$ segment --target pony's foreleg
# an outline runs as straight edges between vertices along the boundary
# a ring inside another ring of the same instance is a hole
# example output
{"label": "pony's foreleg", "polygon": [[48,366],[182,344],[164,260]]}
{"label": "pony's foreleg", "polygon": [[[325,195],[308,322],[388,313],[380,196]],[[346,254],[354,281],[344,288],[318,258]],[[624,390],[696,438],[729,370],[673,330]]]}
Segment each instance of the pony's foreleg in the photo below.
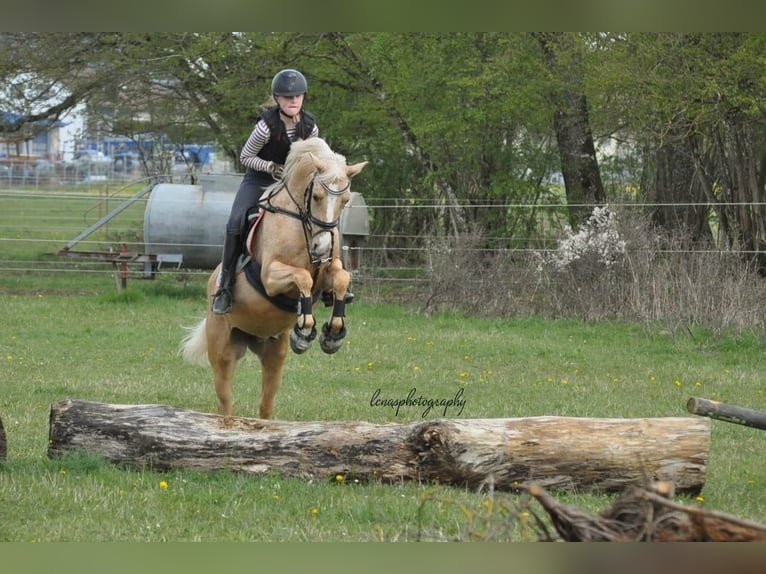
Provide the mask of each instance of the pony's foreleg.
{"label": "pony's foreleg", "polygon": [[267,293],[271,296],[297,289],[300,299],[300,307],[297,320],[290,336],[290,344],[293,351],[297,353],[303,353],[310,347],[316,335],[316,323],[313,313],[313,306],[311,297],[313,282],[311,274],[304,269],[297,268],[277,261],[273,261],[263,266],[261,278]]}
{"label": "pony's foreleg", "polygon": [[350,274],[342,268],[339,259],[335,259],[332,264],[328,276],[328,281],[332,287],[329,290],[333,293],[334,299],[332,315],[328,321],[323,325],[320,337],[320,346],[325,353],[331,354],[337,352],[340,348],[347,333],[345,323],[345,298],[350,282]]}

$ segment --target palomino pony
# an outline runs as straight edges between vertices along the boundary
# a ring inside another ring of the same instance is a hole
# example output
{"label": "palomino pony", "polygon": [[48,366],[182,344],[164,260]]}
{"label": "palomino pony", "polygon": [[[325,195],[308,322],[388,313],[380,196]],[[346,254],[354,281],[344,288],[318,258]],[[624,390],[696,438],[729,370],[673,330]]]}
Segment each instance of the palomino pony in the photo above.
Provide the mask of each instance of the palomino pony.
{"label": "palomino pony", "polygon": [[215,292],[220,265],[209,277],[207,289],[208,308],[206,316],[182,341],[181,352],[185,360],[193,364],[212,365],[219,412],[228,421],[233,414],[232,389],[236,365],[249,349],[258,356],[261,366],[261,387],[259,417],[266,419],[273,417],[275,398],[282,382],[283,366],[290,347],[297,353],[307,351],[316,335],[316,323],[312,308],[322,293],[332,293],[332,316],[322,328],[320,343],[323,352],[334,353],[341,347],[345,334],[345,299],[351,276],[342,266],[339,256],[339,221],[342,210],[351,197],[350,179],[364,168],[367,161],[348,166],[344,157],[332,151],[325,141],[318,137],[292,142],[282,180],[266,189],[261,202],[261,216],[248,243],[252,261],[238,273],[233,288],[234,303],[230,314],[218,315],[212,313],[210,303]]}

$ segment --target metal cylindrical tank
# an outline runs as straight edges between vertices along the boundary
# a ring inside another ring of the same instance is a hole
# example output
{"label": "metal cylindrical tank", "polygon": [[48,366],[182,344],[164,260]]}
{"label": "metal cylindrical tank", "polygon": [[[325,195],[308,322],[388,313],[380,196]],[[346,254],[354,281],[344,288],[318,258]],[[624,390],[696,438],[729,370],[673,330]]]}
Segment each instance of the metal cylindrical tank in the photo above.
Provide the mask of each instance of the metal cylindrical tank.
{"label": "metal cylindrical tank", "polygon": [[144,220],[144,240],[146,253],[157,254],[182,255],[182,266],[188,268],[213,269],[220,261],[225,230],[231,207],[242,176],[216,176],[207,178],[201,177],[199,185],[169,184],[158,184],[153,188],[145,209]]}
{"label": "metal cylindrical tank", "polygon": [[[145,252],[149,254],[182,256],[181,267],[198,269],[212,269],[220,262],[225,231],[232,204],[242,178],[242,175],[200,175],[198,185],[174,184],[159,184],[152,189],[144,214],[144,234]],[[353,260],[349,259],[348,251],[359,247],[369,234],[369,220],[366,203],[360,193],[352,192],[352,197],[341,215],[339,227],[342,245],[347,247],[341,254],[344,265],[353,270],[359,267],[357,251]]]}

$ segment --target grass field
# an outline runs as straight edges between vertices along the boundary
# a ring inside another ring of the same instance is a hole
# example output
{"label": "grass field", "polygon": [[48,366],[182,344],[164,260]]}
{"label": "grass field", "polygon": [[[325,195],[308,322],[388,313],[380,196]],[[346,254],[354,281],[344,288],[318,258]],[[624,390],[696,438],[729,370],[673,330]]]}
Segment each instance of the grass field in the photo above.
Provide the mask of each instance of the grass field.
{"label": "grass field", "polygon": [[[8,436],[9,456],[0,473],[0,504],[4,509],[0,541],[102,540],[395,540],[483,538],[502,521],[511,525],[503,539],[534,540],[534,533],[512,512],[488,515],[487,494],[428,484],[382,485],[312,483],[268,477],[118,469],[86,455],[51,461],[46,456],[49,408],[56,400],[75,398],[117,403],[159,403],[208,412],[216,410],[210,371],[184,364],[175,353],[185,325],[193,323],[203,311],[202,285],[184,284],[167,274],[152,282],[132,282],[126,292],[117,293],[110,277],[90,278],[92,293],[66,296],[42,287],[28,294],[3,293],[0,308],[4,318],[2,334],[3,387],[0,412]],[[288,358],[284,385],[277,399],[277,418],[288,420],[353,420],[407,422],[421,419],[421,411],[370,407],[370,397],[377,388],[391,396],[405,395],[413,387],[430,396],[450,398],[462,387],[466,401],[463,418],[536,416],[629,417],[683,416],[687,397],[698,396],[765,410],[763,343],[756,335],[717,339],[701,331],[677,337],[629,324],[610,323],[586,324],[568,321],[468,319],[447,314],[426,318],[405,307],[368,301],[362,298],[349,309],[350,336],[340,353],[327,357],[317,348]],[[698,503],[755,520],[766,517],[766,485],[762,475],[764,432],[715,421],[707,484]],[[252,356],[240,365],[235,394],[237,414],[257,416],[257,363]],[[609,496],[566,494],[566,501],[595,510],[609,505]],[[524,496],[498,493],[510,508],[522,508]]]}
{"label": "grass field", "polygon": [[[23,212],[39,217],[52,213],[42,200],[1,199],[0,227],[5,266],[0,272],[0,362],[0,415],[8,438],[8,460],[0,466],[0,541],[291,541],[536,540],[529,513],[545,514],[523,495],[480,492],[429,484],[382,485],[335,481],[312,482],[268,477],[120,469],[85,454],[50,461],[46,456],[50,405],[65,398],[136,404],[157,403],[208,412],[217,408],[209,370],[184,364],[176,352],[185,327],[194,324],[204,312],[204,274],[162,272],[155,281],[129,280],[127,291],[117,292],[109,267],[82,264],[62,269],[48,253],[82,229],[82,212],[91,209],[91,199],[53,217],[42,240],[30,240],[33,227]],[[451,398],[462,388],[466,402],[463,412],[430,412],[428,418],[526,417],[548,415],[587,417],[647,417],[684,416],[687,398],[697,396],[766,411],[763,333],[720,334],[696,328],[667,331],[661,327],[609,321],[588,323],[567,320],[470,318],[451,314],[422,315],[417,308],[384,302],[360,282],[354,288],[359,300],[348,309],[349,337],[337,355],[325,356],[318,347],[287,359],[284,384],[277,398],[277,418],[287,420],[357,420],[404,423],[423,419],[421,409],[402,409],[397,416],[391,409],[369,404],[376,389],[386,396],[405,396],[412,387],[432,398]],[[706,486],[699,498],[682,500],[760,522],[766,522],[765,432],[714,420]],[[238,416],[257,416],[258,366],[252,355],[239,365],[234,404]],[[562,501],[595,510],[609,506],[612,496],[580,493],[557,493]],[[110,232],[119,235],[138,228],[139,212],[124,227]]]}

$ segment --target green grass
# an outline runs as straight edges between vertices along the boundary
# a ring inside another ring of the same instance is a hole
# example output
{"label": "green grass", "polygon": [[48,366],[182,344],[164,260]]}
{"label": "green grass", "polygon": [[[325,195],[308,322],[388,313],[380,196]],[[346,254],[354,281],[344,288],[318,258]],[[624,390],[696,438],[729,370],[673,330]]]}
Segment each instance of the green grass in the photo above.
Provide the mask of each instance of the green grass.
{"label": "green grass", "polygon": [[[159,403],[208,412],[216,411],[210,371],[187,365],[175,354],[185,326],[196,322],[205,308],[201,278],[179,283],[172,274],[161,274],[156,281],[130,281],[127,292],[117,293],[111,277],[80,276],[81,288],[62,294],[42,282],[28,294],[19,292],[12,277],[0,276],[2,388],[0,412],[8,438],[8,461],[0,467],[0,541],[318,540],[329,541],[483,539],[535,540],[535,532],[519,518],[527,501],[523,495],[499,494],[490,509],[487,493],[427,484],[396,485],[341,483],[179,471],[160,474],[147,469],[121,469],[81,454],[54,461],[46,458],[49,406],[65,397],[115,403]],[[583,323],[572,321],[476,319],[452,315],[423,316],[406,307],[367,300],[361,287],[360,300],[349,308],[349,336],[341,352],[327,357],[317,348],[288,358],[275,416],[285,420],[360,420],[404,423],[422,419],[422,410],[372,407],[369,400],[376,388],[389,397],[405,396],[412,387],[433,398],[449,398],[462,388],[466,402],[462,418],[538,416],[627,417],[686,416],[685,401],[694,395],[765,411],[763,341],[756,335],[717,337],[702,331],[674,335],[627,323]],[[762,472],[766,433],[714,420],[712,450],[702,505],[761,522],[766,516],[766,484]],[[238,415],[257,416],[258,366],[252,355],[239,365],[234,404]],[[564,492],[561,500],[595,510],[608,506],[612,497]],[[429,413],[429,418],[458,416],[454,411]]]}
{"label": "green grass", "polygon": [[[529,513],[545,514],[523,495],[480,492],[431,484],[358,484],[351,481],[314,481],[183,471],[159,473],[146,469],[117,468],[89,455],[76,454],[52,461],[46,458],[50,405],[67,398],[134,404],[159,403],[207,412],[217,409],[210,371],[184,364],[176,352],[185,327],[196,323],[204,311],[206,273],[163,271],[154,282],[129,278],[127,291],[117,292],[111,265],[68,260],[52,255],[104,213],[98,214],[98,193],[75,198],[37,192],[27,197],[0,195],[0,317],[0,414],[8,439],[8,460],[0,465],[0,541],[203,541],[536,540]],[[462,389],[465,410],[433,411],[427,417],[498,418],[549,415],[592,417],[637,417],[688,416],[684,406],[691,395],[766,411],[762,333],[719,334],[699,329],[670,331],[632,323],[470,318],[448,314],[424,315],[414,309],[381,301],[385,289],[360,283],[353,288],[359,300],[348,308],[349,335],[341,351],[329,357],[316,348],[288,358],[283,386],[278,396],[276,417],[285,420],[357,420],[406,423],[422,419],[422,409],[373,407],[369,402],[376,389],[386,398],[405,397],[412,388],[431,398],[449,398]],[[702,501],[687,501],[761,522],[766,521],[766,482],[763,473],[766,432],[713,420],[710,459]],[[138,203],[76,249],[103,250],[140,235],[143,204]],[[257,361],[251,355],[239,365],[235,387],[235,410],[241,416],[257,416],[259,391]],[[605,508],[614,498],[597,494],[557,493],[562,501],[593,510]],[[317,313],[322,322],[328,310],[320,308]]]}

